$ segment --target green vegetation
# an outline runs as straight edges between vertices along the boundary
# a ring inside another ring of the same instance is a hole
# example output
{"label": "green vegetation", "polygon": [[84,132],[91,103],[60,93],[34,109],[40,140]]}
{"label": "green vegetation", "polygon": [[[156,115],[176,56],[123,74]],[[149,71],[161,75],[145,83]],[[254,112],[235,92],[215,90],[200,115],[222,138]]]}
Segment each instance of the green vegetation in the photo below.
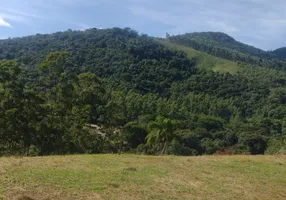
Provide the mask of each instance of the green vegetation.
{"label": "green vegetation", "polygon": [[187,55],[190,59],[195,58],[197,59],[197,63],[196,67],[200,69],[211,70],[215,71],[216,72],[221,72],[233,74],[236,74],[239,69],[240,69],[238,63],[232,61],[217,57],[213,56],[209,54],[198,51],[190,47],[185,46],[170,42],[169,40],[157,39],[158,42],[164,45],[168,48],[173,50],[186,52]]}
{"label": "green vegetation", "polygon": [[15,199],[25,200],[52,199],[70,200],[75,199],[81,200],[92,199],[121,199],[123,200],[134,199],[236,199],[246,200],[251,199],[285,199],[286,175],[286,156],[213,156],[191,157],[180,157],[166,156],[160,157],[128,155],[82,155],[80,156],[62,156],[27,158],[0,158],[0,199],[6,200]]}
{"label": "green vegetation", "polygon": [[[15,39],[1,40],[0,63],[0,155],[43,155],[89,153],[117,153],[124,152],[146,154],[198,155],[219,153],[223,154],[276,154],[285,153],[286,107],[286,73],[282,65],[274,68],[265,57],[262,66],[252,65],[252,61],[237,63],[218,58],[179,45],[138,34],[135,30],[114,28],[104,30],[92,29],[84,31],[69,31],[46,35],[38,35]],[[209,43],[209,47],[216,49],[215,43]],[[281,65],[285,61],[278,60]]]}
{"label": "green vegetation", "polygon": [[279,57],[281,59],[286,59],[286,48],[284,47],[282,48],[280,48],[273,51],[273,53]]}
{"label": "green vegetation", "polygon": [[283,55],[283,48],[271,52],[267,52],[257,48],[241,43],[237,41],[231,37],[223,33],[217,32],[204,32],[200,33],[188,33],[181,35],[171,36],[167,34],[167,39],[173,43],[182,45],[193,48],[200,51],[222,58],[234,61],[243,62],[260,66],[283,70],[286,71],[286,62],[280,59],[286,58]]}

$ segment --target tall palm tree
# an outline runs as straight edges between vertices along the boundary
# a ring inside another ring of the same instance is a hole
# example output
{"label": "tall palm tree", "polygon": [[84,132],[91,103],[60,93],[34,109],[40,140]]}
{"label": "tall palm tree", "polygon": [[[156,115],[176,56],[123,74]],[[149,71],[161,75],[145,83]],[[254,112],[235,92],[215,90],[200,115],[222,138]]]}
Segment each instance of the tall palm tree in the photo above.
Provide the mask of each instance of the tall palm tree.
{"label": "tall palm tree", "polygon": [[174,132],[176,129],[176,122],[170,119],[165,118],[160,116],[161,117],[157,117],[155,121],[150,122],[147,128],[147,129],[149,133],[146,137],[147,143],[150,146],[156,147],[158,151],[162,154],[168,154],[168,149],[169,143],[173,140],[174,136]]}

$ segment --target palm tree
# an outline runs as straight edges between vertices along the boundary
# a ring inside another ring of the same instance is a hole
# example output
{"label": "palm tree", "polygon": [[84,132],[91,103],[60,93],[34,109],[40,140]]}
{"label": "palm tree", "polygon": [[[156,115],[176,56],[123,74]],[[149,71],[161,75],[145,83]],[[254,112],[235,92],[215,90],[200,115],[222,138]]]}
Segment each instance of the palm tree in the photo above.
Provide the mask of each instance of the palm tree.
{"label": "palm tree", "polygon": [[157,148],[158,152],[159,150],[161,154],[168,154],[168,147],[169,143],[173,140],[174,136],[175,126],[176,128],[176,122],[170,119],[165,118],[160,116],[161,117],[157,117],[155,121],[150,122],[147,128],[147,129],[149,133],[146,137],[147,143],[149,146],[153,146]]}

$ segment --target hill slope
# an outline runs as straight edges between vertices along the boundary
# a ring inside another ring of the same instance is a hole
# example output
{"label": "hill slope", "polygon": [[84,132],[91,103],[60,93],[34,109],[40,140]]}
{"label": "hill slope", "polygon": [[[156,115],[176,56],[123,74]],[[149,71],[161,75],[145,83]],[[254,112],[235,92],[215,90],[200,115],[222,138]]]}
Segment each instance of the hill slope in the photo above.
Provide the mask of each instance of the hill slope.
{"label": "hill slope", "polygon": [[167,38],[172,42],[178,44],[183,45],[194,48],[194,49],[208,53],[212,55],[227,59],[229,60],[243,62],[256,65],[278,69],[286,70],[286,64],[284,61],[277,59],[280,57],[274,53],[276,52],[267,52],[262,50],[242,43],[237,41],[233,38],[224,33],[216,32],[203,32],[199,33],[187,33],[182,35],[170,36]]}
{"label": "hill slope", "polygon": [[[194,33],[191,33],[183,35],[180,36],[182,37],[186,37],[190,40],[196,41],[200,42],[207,41],[216,46],[221,46],[219,47],[231,49],[236,51],[239,52],[254,56],[267,56],[267,52],[264,51],[260,49],[242,43],[235,40],[235,39],[224,33],[218,32],[203,32],[199,33],[198,32]],[[174,36],[177,37],[181,37],[179,36]]]}
{"label": "hill slope", "polygon": [[238,63],[224,59],[217,57],[211,55],[194,49],[186,46],[173,43],[167,40],[156,40],[159,42],[169,48],[177,51],[181,51],[186,52],[186,53],[190,59],[195,58],[196,58],[198,62],[196,66],[197,67],[201,69],[212,70],[216,72],[224,72],[224,73],[228,72],[232,74],[236,74],[238,72],[239,68]]}
{"label": "hill slope", "polygon": [[[283,150],[285,129],[286,103],[286,78],[285,71],[273,68],[234,62],[212,56],[181,45],[138,34],[135,30],[114,28],[105,30],[93,29],[82,31],[69,31],[46,35],[38,35],[0,41],[0,75],[0,154],[34,154],[46,155],[53,154],[119,152],[123,151],[156,154],[164,152],[177,155],[197,155],[221,152],[260,154],[266,153],[278,153]],[[171,135],[168,139],[158,137],[148,140],[155,132],[150,131],[149,125],[155,124],[163,130],[165,123],[171,123],[173,128],[170,129]],[[87,130],[86,124],[100,124],[107,128],[107,139],[103,140]],[[120,137],[111,131],[112,127],[122,127]]]}
{"label": "hill slope", "polygon": [[272,53],[276,55],[281,59],[286,59],[286,47],[282,47],[284,48],[280,48],[273,51]]}
{"label": "hill slope", "polygon": [[91,156],[77,156],[29,158],[0,158],[0,198],[4,200],[18,199],[22,200],[27,199],[31,200],[46,199],[54,200],[59,199],[63,200],[112,199],[124,200],[133,199],[217,199],[223,200],[238,199],[244,200],[253,199],[266,199],[281,200],[286,198],[285,192],[286,182],[286,156],[260,156],[256,157],[248,156],[241,156],[179,157],[157,157],[122,155],[93,155]]}

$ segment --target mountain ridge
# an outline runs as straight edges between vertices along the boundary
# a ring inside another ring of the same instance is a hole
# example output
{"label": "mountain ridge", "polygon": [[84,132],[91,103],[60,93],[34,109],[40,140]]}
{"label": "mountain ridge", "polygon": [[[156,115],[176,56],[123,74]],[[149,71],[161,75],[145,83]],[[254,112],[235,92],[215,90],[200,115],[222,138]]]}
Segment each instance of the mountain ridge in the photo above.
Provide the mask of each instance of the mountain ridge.
{"label": "mountain ridge", "polygon": [[[256,49],[258,51],[274,55],[276,55],[276,51],[277,52],[281,50],[286,50],[286,47],[279,47],[276,49],[268,51],[264,50],[253,45],[252,45],[239,41],[232,36],[231,36],[226,33],[219,31],[204,31],[200,32],[197,31],[193,32],[187,32],[183,34],[169,35],[167,32],[166,36],[171,38],[186,35],[191,35],[194,37],[201,37],[205,38],[209,37],[210,38],[214,41],[221,42],[219,41],[228,42],[235,42],[235,43],[244,45],[250,48]],[[0,40],[0,41],[11,40],[15,40],[33,37],[34,36],[46,36],[54,34],[59,34],[59,33],[76,31],[83,32],[93,29],[102,30],[107,30],[111,28],[107,28],[103,29],[101,28],[88,28],[90,29],[80,30],[76,30],[68,29],[64,31],[60,31],[49,33],[39,33],[18,37],[12,37],[1,39]],[[283,58],[286,57],[286,56],[283,56]],[[126,28],[129,29],[131,28]]]}
{"label": "mountain ridge", "polygon": [[235,43],[238,45],[244,45],[249,48],[251,48],[256,51],[265,53],[266,54],[276,54],[275,51],[282,49],[286,49],[286,47],[280,47],[274,50],[268,51],[264,50],[253,45],[250,45],[246,43],[239,41],[233,37],[223,32],[217,31],[204,31],[202,32],[188,32],[183,34],[173,35],[171,36],[168,34],[167,33],[168,37],[174,37],[187,35],[190,36],[190,39],[195,39],[196,37],[203,38],[207,38],[217,42],[220,43],[224,42],[229,43]]}

